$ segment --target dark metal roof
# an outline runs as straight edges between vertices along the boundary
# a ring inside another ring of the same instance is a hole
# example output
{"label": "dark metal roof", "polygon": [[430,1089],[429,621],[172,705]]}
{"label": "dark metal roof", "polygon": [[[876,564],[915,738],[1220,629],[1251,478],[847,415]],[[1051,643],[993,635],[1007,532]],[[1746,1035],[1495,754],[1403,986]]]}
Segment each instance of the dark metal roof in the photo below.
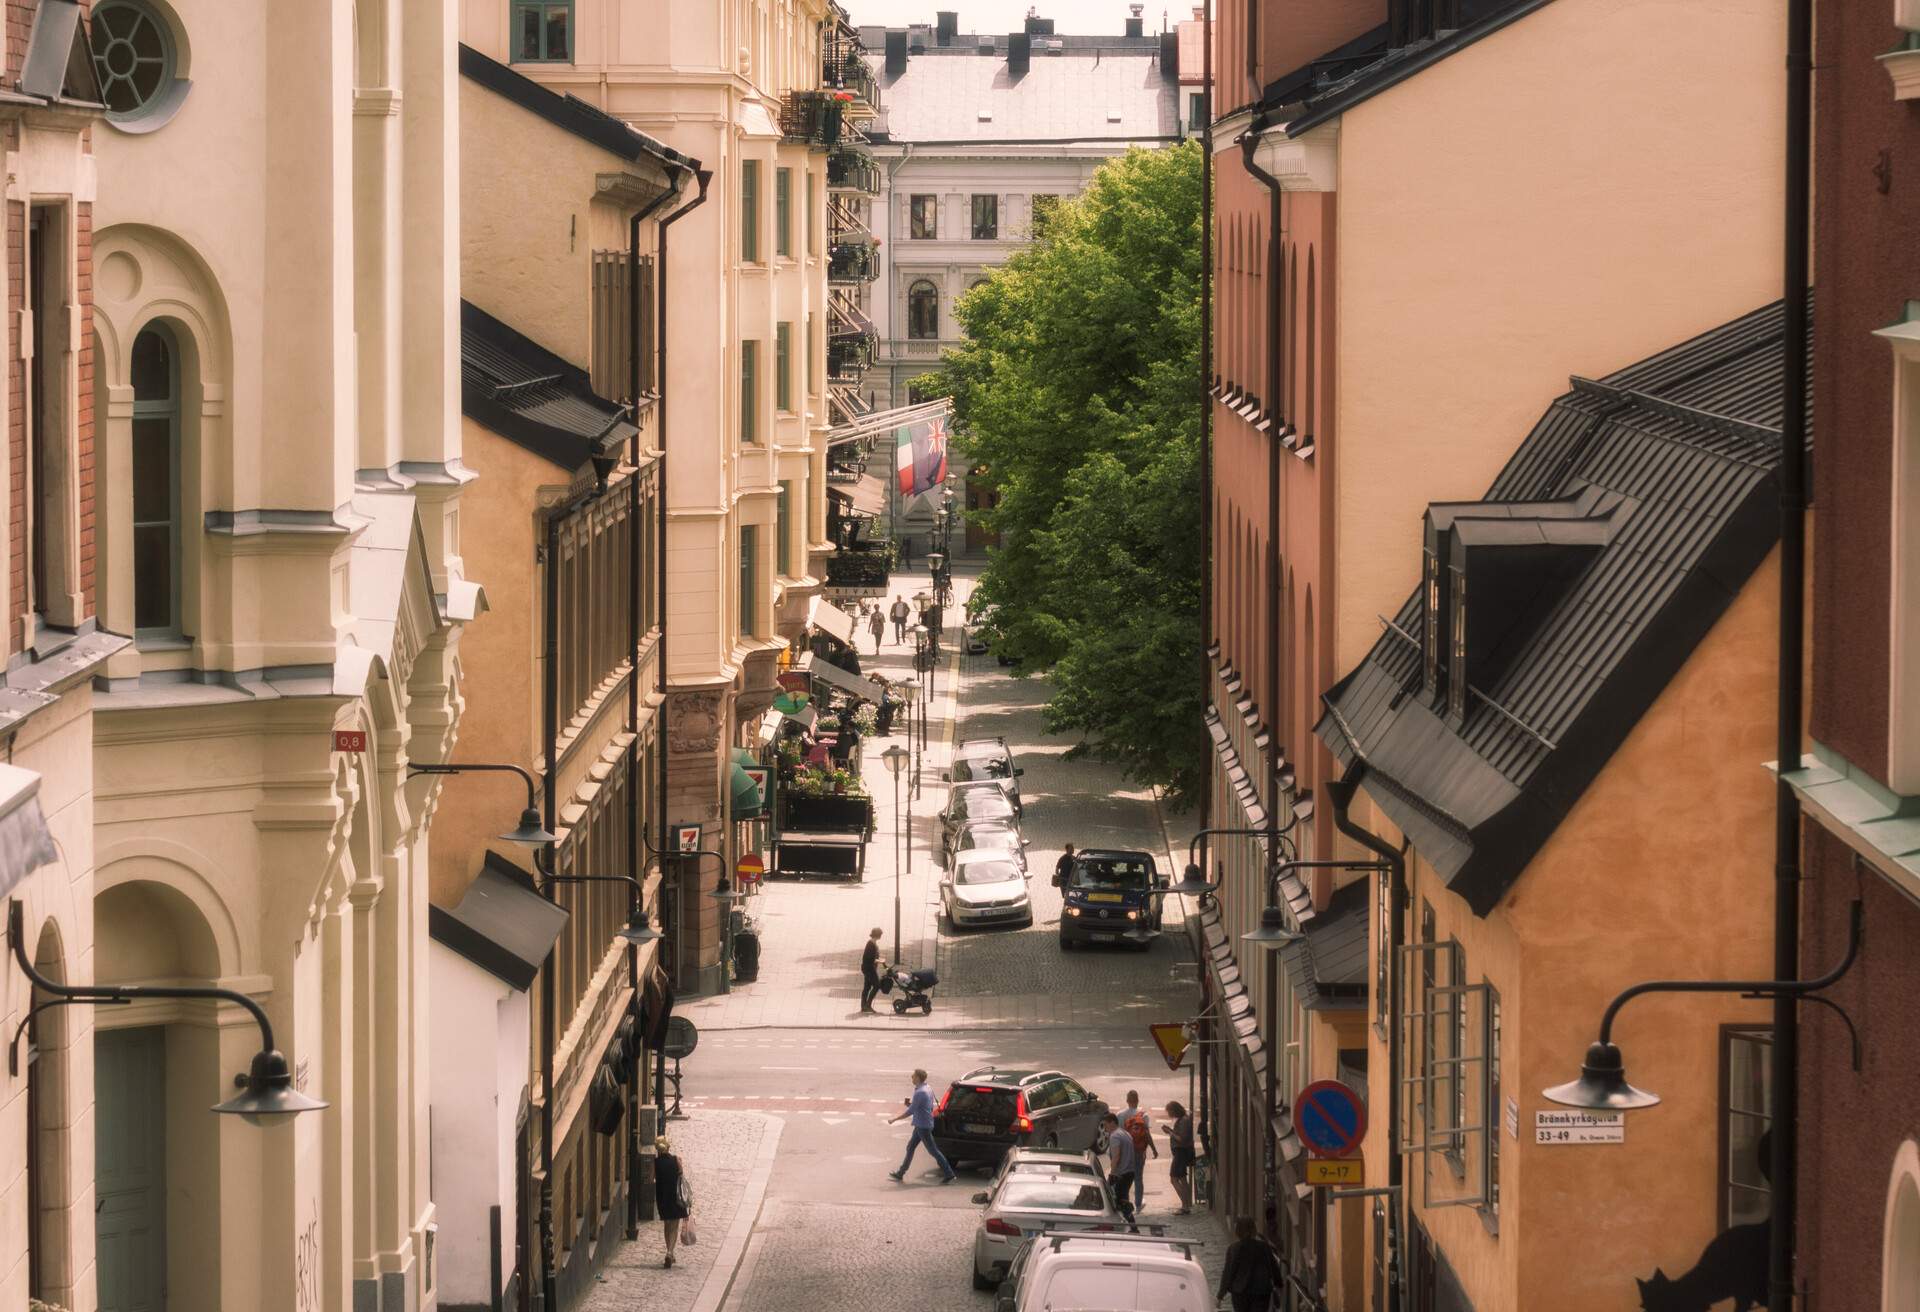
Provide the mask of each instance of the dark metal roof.
{"label": "dark metal roof", "polygon": [[461,353],[463,414],[570,473],[597,457],[608,458],[637,433],[625,407],[595,395],[584,372],[463,299]]}
{"label": "dark metal roof", "polygon": [[569,913],[538,893],[528,873],[491,851],[460,903],[452,909],[430,906],[429,931],[432,939],[517,989],[528,989],[569,918]]}
{"label": "dark metal roof", "polygon": [[1604,540],[1571,578],[1557,578],[1497,617],[1525,633],[1487,684],[1475,683],[1458,724],[1422,690],[1424,610],[1417,587],[1364,660],[1322,697],[1327,710],[1316,730],[1345,768],[1359,761],[1368,791],[1454,889],[1482,916],[1495,906],[1763,560],[1776,540],[1781,307],[1776,303],[1592,384],[1581,380],[1554,402],[1496,479],[1483,502],[1435,506],[1436,522],[1541,514],[1547,502],[1555,515],[1606,522]]}
{"label": "dark metal roof", "polygon": [[1262,93],[1260,108],[1273,108],[1297,103],[1313,95],[1322,94],[1334,84],[1381,59],[1390,50],[1390,26],[1382,22],[1372,29],[1300,66],[1267,84]]}
{"label": "dark metal roof", "polygon": [[1338,888],[1321,911],[1301,921],[1302,938],[1281,948],[1282,959],[1301,1007],[1310,1010],[1348,1009],[1365,1005],[1368,983],[1368,935],[1371,880],[1362,879]]}
{"label": "dark metal roof", "polygon": [[[1382,47],[1378,58],[1349,70],[1324,86],[1308,100],[1305,111],[1287,123],[1288,136],[1298,136],[1471,45],[1545,5],[1552,0],[1462,0],[1462,26],[1398,47]],[[1269,99],[1272,104],[1288,103]]]}
{"label": "dark metal roof", "polygon": [[568,132],[630,162],[649,156],[667,167],[689,175],[699,168],[699,162],[636,130],[622,120],[577,97],[557,93],[463,43],[459,47],[459,65],[462,76],[498,94]]}

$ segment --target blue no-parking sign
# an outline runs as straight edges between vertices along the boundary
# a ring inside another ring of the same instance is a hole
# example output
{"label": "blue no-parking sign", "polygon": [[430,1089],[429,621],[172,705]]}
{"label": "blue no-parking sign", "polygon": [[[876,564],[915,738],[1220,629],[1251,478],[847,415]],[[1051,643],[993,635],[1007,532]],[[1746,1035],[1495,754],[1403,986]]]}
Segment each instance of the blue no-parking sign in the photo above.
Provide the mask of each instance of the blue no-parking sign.
{"label": "blue no-parking sign", "polygon": [[1310,1154],[1324,1158],[1343,1158],[1359,1150],[1367,1128],[1366,1108],[1356,1093],[1338,1080],[1323,1080],[1309,1084],[1298,1093],[1293,1108],[1293,1125]]}

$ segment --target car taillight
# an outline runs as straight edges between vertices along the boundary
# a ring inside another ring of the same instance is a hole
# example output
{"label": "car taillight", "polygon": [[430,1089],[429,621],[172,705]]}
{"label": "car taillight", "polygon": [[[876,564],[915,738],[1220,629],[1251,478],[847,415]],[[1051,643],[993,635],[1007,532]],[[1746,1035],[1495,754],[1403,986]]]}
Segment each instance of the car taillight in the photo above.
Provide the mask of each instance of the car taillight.
{"label": "car taillight", "polygon": [[985,1231],[990,1234],[1011,1237],[1018,1237],[1021,1233],[1019,1228],[999,1218],[990,1218],[985,1223]]}
{"label": "car taillight", "polygon": [[1030,1134],[1034,1127],[1029,1115],[1023,1092],[1016,1092],[1016,1099],[1014,1124],[1017,1131]]}
{"label": "car taillight", "polygon": [[943,1096],[939,1105],[936,1110],[936,1114],[943,1114],[953,1091],[951,1086]]}

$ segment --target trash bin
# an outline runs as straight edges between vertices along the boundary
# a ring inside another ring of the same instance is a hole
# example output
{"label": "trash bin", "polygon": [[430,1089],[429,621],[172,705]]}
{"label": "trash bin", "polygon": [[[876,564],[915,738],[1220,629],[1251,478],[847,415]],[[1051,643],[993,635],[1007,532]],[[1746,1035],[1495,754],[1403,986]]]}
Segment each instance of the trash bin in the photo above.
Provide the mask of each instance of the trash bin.
{"label": "trash bin", "polygon": [[733,936],[733,948],[734,978],[736,982],[754,982],[757,978],[760,950],[760,940],[756,931],[740,931]]}

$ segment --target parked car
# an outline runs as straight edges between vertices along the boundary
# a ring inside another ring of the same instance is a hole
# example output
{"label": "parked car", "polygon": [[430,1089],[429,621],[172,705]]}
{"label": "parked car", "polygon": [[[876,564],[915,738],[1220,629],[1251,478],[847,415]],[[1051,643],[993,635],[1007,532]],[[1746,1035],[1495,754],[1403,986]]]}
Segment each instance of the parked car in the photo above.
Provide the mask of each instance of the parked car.
{"label": "parked car", "polygon": [[987,1187],[991,1190],[1008,1176],[1018,1171],[1033,1170],[1085,1174],[1105,1180],[1105,1170],[1098,1153],[1092,1149],[1080,1150],[1040,1148],[1015,1148],[1008,1151]]}
{"label": "parked car", "polygon": [[1002,850],[979,849],[955,853],[941,881],[942,906],[955,930],[977,925],[1006,924],[1033,925],[1033,915],[1028,886],[1029,875],[1024,866]]}
{"label": "parked car", "polygon": [[957,832],[966,825],[984,820],[994,820],[1017,825],[1018,813],[1013,801],[996,787],[953,788],[941,815],[943,856],[951,856]]}
{"label": "parked car", "polygon": [[1036,1312],[1048,1308],[1098,1308],[1108,1312],[1210,1312],[1216,1304],[1204,1270],[1196,1258],[1202,1243],[1154,1234],[1093,1234],[1069,1232],[1042,1234],[1027,1242],[1013,1260],[996,1296],[995,1312]]}
{"label": "parked car", "polygon": [[984,1066],[953,1082],[936,1112],[933,1136],[944,1154],[954,1163],[998,1163],[1010,1148],[1032,1146],[1078,1150],[1091,1149],[1099,1137],[1100,1120],[1108,1105],[1067,1075],[1055,1070],[1001,1071]]}
{"label": "parked car", "polygon": [[1026,855],[1027,843],[1017,823],[1011,820],[976,821],[963,826],[955,837],[947,858],[949,866],[955,857],[973,851],[992,851],[1000,853],[1015,861],[1024,872],[1028,870]]}
{"label": "parked car", "polygon": [[1025,772],[1014,764],[1012,756],[1003,738],[964,740],[955,746],[951,764],[941,777],[944,783],[956,784],[989,781],[994,783],[1013,800],[1017,812],[1023,814],[1023,805],[1017,780]]}
{"label": "parked car", "polygon": [[1166,877],[1158,873],[1152,857],[1141,851],[1090,850],[1077,853],[1064,877],[1054,876],[1064,895],[1058,938],[1063,950],[1086,942],[1128,942],[1146,949],[1160,929]]}
{"label": "parked car", "polygon": [[1126,1223],[1115,1207],[1103,1177],[1076,1170],[1044,1169],[1030,1163],[1026,1168],[1000,1174],[989,1188],[972,1196],[982,1208],[975,1238],[973,1261],[973,1288],[990,1290],[1002,1281],[1021,1246],[1042,1234],[1078,1231],[1116,1232]]}

